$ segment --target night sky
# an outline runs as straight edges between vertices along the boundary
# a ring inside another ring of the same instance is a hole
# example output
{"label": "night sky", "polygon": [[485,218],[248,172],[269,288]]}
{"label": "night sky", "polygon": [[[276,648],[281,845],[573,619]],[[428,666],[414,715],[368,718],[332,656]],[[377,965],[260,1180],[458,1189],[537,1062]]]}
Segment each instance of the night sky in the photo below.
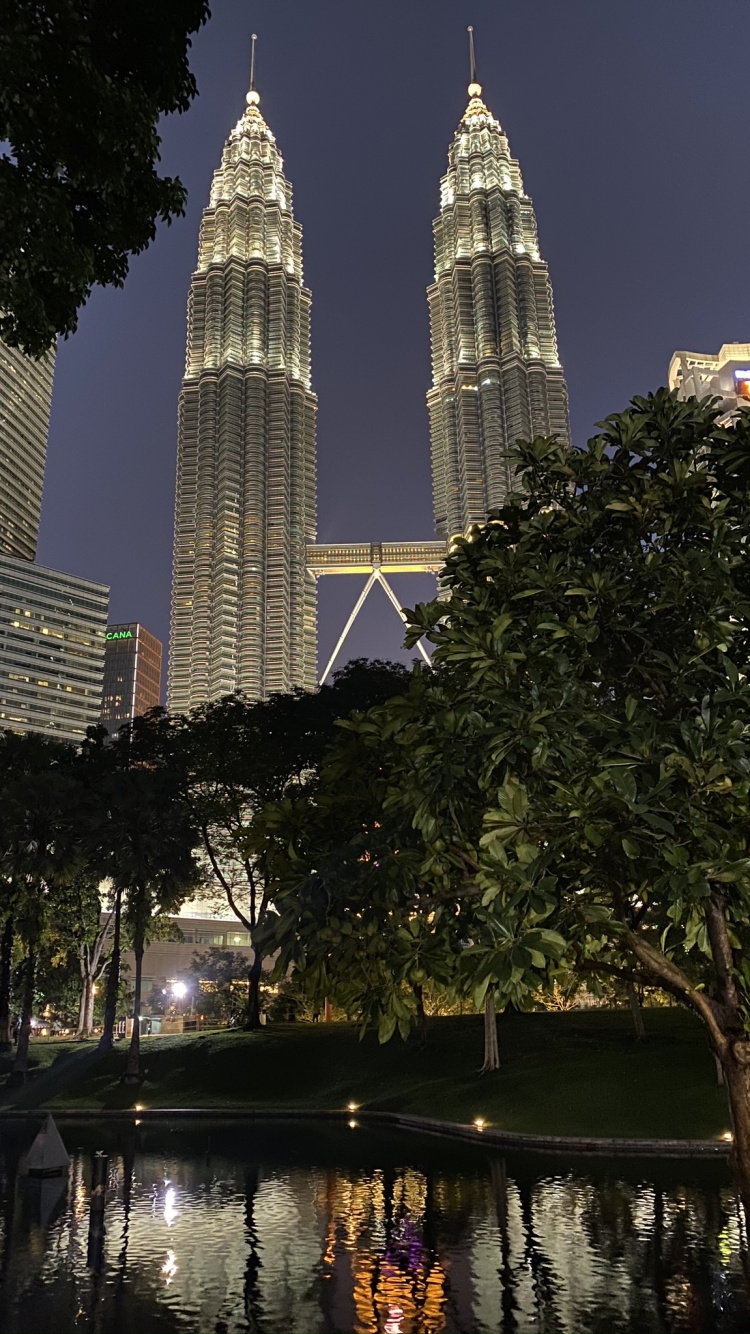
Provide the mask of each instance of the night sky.
{"label": "night sky", "polygon": [[[425,289],[432,276],[432,225],[449,143],[465,106],[468,77],[466,25],[473,22],[484,98],[505,129],[536,209],[542,253],[551,270],[561,357],[569,386],[574,441],[584,442],[597,420],[664,382],[672,350],[716,351],[723,342],[750,340],[749,182],[750,84],[750,7],[745,0],[287,0],[214,0],[214,16],[195,40],[191,62],[201,92],[188,113],[163,123],[163,170],[180,176],[189,190],[188,211],[133,263],[124,290],[99,289],[81,314],[79,330],[58,352],[39,552],[40,563],[111,584],[111,620],[140,620],[167,644],[169,615],[177,400],[184,363],[186,301],[201,215],[226,136],[243,110],[249,70],[249,33],[258,32],[256,83],[294,188],[295,217],[302,223],[306,282],[313,292],[313,385],[318,394],[319,541],[427,539],[433,535],[425,395],[429,382],[429,332]],[[380,589],[374,589],[344,655],[400,656],[400,624]],[[326,659],[363,581],[344,577],[320,581],[320,658]],[[406,605],[432,594],[430,578],[401,577],[394,585]]]}

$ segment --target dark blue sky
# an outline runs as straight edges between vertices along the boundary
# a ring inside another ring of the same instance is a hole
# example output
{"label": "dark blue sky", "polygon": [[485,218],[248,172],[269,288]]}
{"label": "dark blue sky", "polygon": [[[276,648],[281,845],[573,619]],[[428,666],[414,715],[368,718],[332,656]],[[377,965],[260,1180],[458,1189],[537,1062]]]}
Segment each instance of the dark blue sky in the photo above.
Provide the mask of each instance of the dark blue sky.
{"label": "dark blue sky", "polygon": [[[542,252],[551,269],[561,355],[570,392],[574,440],[584,441],[599,418],[663,383],[673,349],[716,350],[724,342],[750,339],[749,183],[750,99],[750,5],[744,0],[319,0],[215,0],[213,18],[194,43],[192,63],[201,94],[189,112],[163,125],[163,167],[189,187],[189,211],[134,262],[124,291],[98,290],[81,316],[79,332],[59,349],[38,560],[112,585],[111,619],[138,619],[166,642],[168,635],[177,398],[184,361],[186,295],[196,258],[199,220],[225,137],[242,112],[248,79],[250,31],[258,32],[257,77],[263,112],[279,142],[303,230],[306,280],[313,292],[313,380],[318,395],[319,537],[322,541],[432,537],[426,394],[429,376],[429,335],[425,288],[432,276],[432,224],[448,145],[467,100],[466,24],[473,22],[484,98],[505,127],[536,209]],[[402,636],[394,612],[375,588],[346,654],[397,656]],[[361,584],[352,578],[321,583],[320,656],[327,657]],[[429,578],[395,583],[406,604],[431,594]]]}

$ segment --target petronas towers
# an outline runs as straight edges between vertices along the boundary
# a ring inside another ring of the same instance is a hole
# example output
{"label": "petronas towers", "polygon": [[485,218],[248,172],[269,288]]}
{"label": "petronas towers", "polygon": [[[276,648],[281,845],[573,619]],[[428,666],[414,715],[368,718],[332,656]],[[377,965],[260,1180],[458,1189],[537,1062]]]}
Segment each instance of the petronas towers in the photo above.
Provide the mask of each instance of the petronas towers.
{"label": "petronas towers", "polygon": [[316,589],[306,565],[306,547],[315,539],[315,399],[310,378],[310,292],[303,286],[301,230],[293,215],[292,192],[275,139],[260,111],[258,94],[251,87],[245,111],[226,142],[201,225],[198,262],[189,293],[186,367],[178,409],[178,449],[168,707],[178,713],[238,689],[258,698],[297,686],[312,688],[316,681]]}
{"label": "petronas towers", "polygon": [[511,157],[506,134],[481,99],[481,86],[472,79],[468,90],[470,99],[450,147],[448,171],[441,181],[441,208],[434,225],[435,280],[428,290],[432,351],[432,387],[427,396],[430,424],[435,522],[438,535],[447,539],[484,520],[489,510],[501,504],[509,484],[507,450],[517,439],[552,434],[569,438],[567,392],[557,348],[551,289],[546,263],[541,259],[534,210],[524,190],[518,162]]}
{"label": "petronas towers", "polygon": [[[198,262],[188,300],[187,357],[178,413],[178,457],[168,707],[179,713],[238,689],[256,698],[316,683],[315,438],[316,399],[310,385],[310,292],[303,285],[301,230],[293,215],[292,192],[274,136],[262,116],[252,77],[247,107],[226,142],[201,225]],[[441,183],[440,213],[434,224],[435,280],[428,290],[432,347],[432,386],[428,394],[436,531],[447,542],[501,502],[508,486],[507,448],[518,438],[553,433],[568,439],[567,393],[557,350],[550,281],[539,251],[534,211],[500,124],[481,99],[481,89],[472,76],[468,104],[449,150],[449,168]]]}

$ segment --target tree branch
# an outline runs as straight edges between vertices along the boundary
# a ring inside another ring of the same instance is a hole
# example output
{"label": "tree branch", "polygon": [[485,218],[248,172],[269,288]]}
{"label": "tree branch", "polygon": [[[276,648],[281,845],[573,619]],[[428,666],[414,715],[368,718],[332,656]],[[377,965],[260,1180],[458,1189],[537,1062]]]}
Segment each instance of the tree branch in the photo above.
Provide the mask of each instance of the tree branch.
{"label": "tree branch", "polygon": [[727,1039],[719,1026],[712,1004],[707,996],[695,988],[681,969],[654,947],[641,935],[629,930],[627,934],[628,942],[636,956],[648,971],[659,979],[659,985],[666,983],[678,991],[681,995],[700,1015],[708,1027],[716,1053],[720,1056],[726,1051],[728,1044]]}

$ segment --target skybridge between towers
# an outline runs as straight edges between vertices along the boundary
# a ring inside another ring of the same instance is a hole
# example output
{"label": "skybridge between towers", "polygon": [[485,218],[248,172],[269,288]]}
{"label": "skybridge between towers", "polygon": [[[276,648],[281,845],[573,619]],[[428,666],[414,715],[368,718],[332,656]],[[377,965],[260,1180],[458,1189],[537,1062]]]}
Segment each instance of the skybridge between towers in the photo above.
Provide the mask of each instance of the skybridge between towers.
{"label": "skybridge between towers", "polygon": [[[369,593],[376,583],[380,584],[402,621],[407,623],[403,610],[386,576],[413,573],[439,573],[445,561],[448,548],[445,541],[397,542],[307,545],[307,570],[316,580],[325,575],[366,575],[366,582],[320,679],[321,685],[325,682]],[[430,665],[430,658],[420,640],[417,646],[426,663]]]}

